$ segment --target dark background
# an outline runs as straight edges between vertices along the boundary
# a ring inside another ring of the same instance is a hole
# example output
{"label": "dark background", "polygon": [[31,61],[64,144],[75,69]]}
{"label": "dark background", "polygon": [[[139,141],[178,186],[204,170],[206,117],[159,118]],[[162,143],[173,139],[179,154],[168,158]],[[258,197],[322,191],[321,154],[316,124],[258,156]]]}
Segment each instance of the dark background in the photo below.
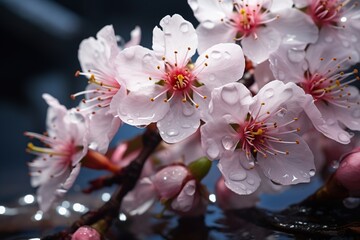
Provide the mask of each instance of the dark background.
{"label": "dark background", "polygon": [[[180,14],[196,26],[197,23],[186,0],[176,1],[155,0],[151,1],[139,0],[135,1],[113,0],[106,1],[94,0],[0,0],[0,26],[1,40],[0,48],[1,58],[0,71],[1,77],[0,112],[1,116],[0,129],[1,138],[0,151],[1,156],[0,179],[0,200],[9,201],[24,194],[36,192],[30,186],[28,171],[26,163],[35,157],[24,152],[29,139],[23,136],[24,131],[45,132],[45,122],[47,106],[40,96],[46,92],[51,94],[67,107],[72,107],[78,103],[69,98],[70,94],[82,90],[86,85],[86,78],[74,78],[74,72],[80,68],[77,57],[78,46],[83,39],[96,35],[97,31],[107,24],[113,24],[116,33],[129,41],[130,32],[136,25],[140,26],[142,31],[141,45],[151,48],[152,30],[165,15]],[[128,136],[134,129],[127,127],[119,133],[118,139]],[[84,173],[81,178],[89,180],[89,176],[83,177]]]}

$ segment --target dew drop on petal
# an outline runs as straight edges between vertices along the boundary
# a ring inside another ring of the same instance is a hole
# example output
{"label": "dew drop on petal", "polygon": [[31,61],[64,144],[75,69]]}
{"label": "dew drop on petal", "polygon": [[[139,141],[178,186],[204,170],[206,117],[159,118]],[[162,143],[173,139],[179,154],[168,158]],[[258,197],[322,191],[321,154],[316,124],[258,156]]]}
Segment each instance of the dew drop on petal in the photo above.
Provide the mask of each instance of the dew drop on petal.
{"label": "dew drop on petal", "polygon": [[343,142],[349,141],[349,137],[344,133],[340,133],[338,136],[338,139]]}
{"label": "dew drop on petal", "polygon": [[325,36],[325,41],[329,43],[333,41],[333,38],[331,36],[327,36],[326,38]]}
{"label": "dew drop on petal", "polygon": [[183,107],[182,111],[185,116],[189,116],[193,115],[195,111],[193,107]]}
{"label": "dew drop on petal", "polygon": [[288,52],[288,56],[289,60],[295,63],[301,62],[305,57],[305,51],[297,49],[289,49]]}
{"label": "dew drop on petal", "polygon": [[127,122],[131,124],[132,122],[133,124],[134,120],[130,118],[126,120],[128,121]]}
{"label": "dew drop on petal", "polygon": [[214,81],[216,78],[214,74],[210,74],[209,76],[209,80]]}
{"label": "dew drop on petal", "polygon": [[227,51],[226,51],[222,54],[224,54],[224,58],[228,60],[231,59],[232,55]]}
{"label": "dew drop on petal", "polygon": [[345,198],[343,201],[344,206],[349,209],[353,209],[358,207],[360,204],[360,198],[348,197],[349,198]]}
{"label": "dew drop on petal", "polygon": [[230,150],[235,146],[235,142],[234,142],[232,137],[228,136],[224,136],[226,137],[223,137],[221,141],[224,148],[224,149],[229,150]]}
{"label": "dew drop on petal", "polygon": [[281,94],[281,98],[284,99],[288,99],[292,97],[293,95],[293,89],[291,88],[286,88]]}
{"label": "dew drop on petal", "polygon": [[133,49],[129,48],[125,51],[124,52],[125,59],[126,58],[129,60],[133,59],[135,55],[135,51]]}
{"label": "dew drop on petal", "polygon": [[148,53],[144,55],[143,58],[143,63],[147,63],[150,62],[150,61],[152,58],[151,54]]}
{"label": "dew drop on petal", "polygon": [[170,20],[170,16],[167,16],[163,18],[162,21],[164,24],[169,24]]}
{"label": "dew drop on petal", "polygon": [[235,170],[233,171],[229,174],[229,178],[234,181],[244,181],[242,180],[246,179],[247,176],[246,171],[238,171]]}
{"label": "dew drop on petal", "polygon": [[255,183],[255,181],[254,180],[250,178],[251,179],[247,179],[247,183],[251,185],[254,185]]}
{"label": "dew drop on petal", "polygon": [[221,92],[221,97],[227,104],[232,105],[236,104],[238,101],[238,92],[236,87],[234,86],[224,86]]}
{"label": "dew drop on petal", "polygon": [[274,90],[271,88],[267,89],[266,90],[264,93],[264,94],[266,98],[270,98],[274,96]]}
{"label": "dew drop on petal", "polygon": [[312,169],[309,171],[309,174],[311,177],[315,176],[315,171],[316,170]]}
{"label": "dew drop on petal", "polygon": [[187,124],[183,124],[181,127],[185,129],[191,128],[191,125]]}
{"label": "dew drop on petal", "polygon": [[187,195],[191,196],[195,194],[196,188],[195,190],[195,185],[189,184],[185,187],[184,191]]}
{"label": "dew drop on petal", "polygon": [[193,11],[196,11],[199,7],[198,0],[188,0],[188,3]]}
{"label": "dew drop on petal", "polygon": [[209,147],[207,148],[206,153],[210,158],[214,159],[218,158],[218,157],[220,153],[219,149],[215,142],[213,140],[209,140],[208,143]]}
{"label": "dew drop on petal", "polygon": [[339,168],[339,164],[340,165],[338,160],[335,160],[331,162],[330,166],[332,169],[330,170],[335,170]]}
{"label": "dew drop on petal", "polygon": [[215,59],[220,59],[222,57],[222,53],[219,51],[212,51],[210,54],[211,57]]}
{"label": "dew drop on petal", "polygon": [[179,131],[175,129],[170,129],[166,132],[168,136],[173,137],[178,135],[179,133]]}
{"label": "dew drop on petal", "polygon": [[209,20],[205,20],[202,24],[205,28],[209,29],[213,29],[215,27],[215,23],[214,22]]}
{"label": "dew drop on petal", "polygon": [[179,28],[182,33],[187,33],[189,30],[189,24],[186,22],[182,22],[184,23],[181,23]]}

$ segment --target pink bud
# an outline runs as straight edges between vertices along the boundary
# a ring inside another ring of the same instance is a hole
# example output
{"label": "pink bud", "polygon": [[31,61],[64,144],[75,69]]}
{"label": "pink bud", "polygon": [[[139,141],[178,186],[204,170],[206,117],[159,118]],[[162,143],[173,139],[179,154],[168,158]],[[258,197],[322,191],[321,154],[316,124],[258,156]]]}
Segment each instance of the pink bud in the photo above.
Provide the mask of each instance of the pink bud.
{"label": "pink bud", "polygon": [[185,167],[181,166],[168,166],[161,170],[154,176],[153,183],[161,198],[166,199],[168,199],[174,197],[180,191],[184,181],[188,174],[188,170]]}
{"label": "pink bud", "polygon": [[82,226],[73,234],[71,240],[100,240],[101,238],[100,234],[94,229],[88,226]]}
{"label": "pink bud", "polygon": [[349,190],[350,194],[358,196],[360,196],[360,148],[357,148],[344,157],[339,166],[335,174],[336,179],[346,188]]}

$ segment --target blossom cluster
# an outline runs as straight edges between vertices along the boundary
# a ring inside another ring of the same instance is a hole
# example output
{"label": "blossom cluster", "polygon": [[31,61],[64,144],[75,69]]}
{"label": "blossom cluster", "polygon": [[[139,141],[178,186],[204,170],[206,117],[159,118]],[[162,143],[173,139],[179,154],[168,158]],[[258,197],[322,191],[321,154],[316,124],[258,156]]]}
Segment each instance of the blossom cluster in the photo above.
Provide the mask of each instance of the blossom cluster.
{"label": "blossom cluster", "polygon": [[[218,160],[217,166],[222,176],[217,185],[218,199],[235,194],[256,196],[256,193],[279,191],[279,185],[289,185],[308,182],[323,164],[319,158],[319,149],[315,146],[321,141],[330,141],[345,145],[351,143],[354,131],[360,131],[360,95],[353,83],[359,80],[358,69],[350,68],[359,62],[360,46],[360,9],[357,1],[334,0],[187,0],[199,23],[196,28],[179,14],[164,17],[153,30],[152,50],[140,45],[141,30],[137,26],[131,33],[131,41],[121,45],[111,25],[106,26],[97,33],[96,38],[91,37],[82,41],[79,48],[78,57],[82,69],[74,75],[87,77],[89,83],[85,90],[71,95],[73,99],[83,98],[77,108],[67,109],[47,93],[42,96],[49,105],[47,117],[47,131],[45,135],[29,132],[24,134],[45,143],[45,147],[39,147],[29,142],[27,150],[37,156],[29,165],[32,185],[38,188],[37,197],[41,210],[47,211],[55,201],[70,189],[82,167],[105,169],[115,172],[127,165],[141,149],[131,149],[129,142],[120,144],[109,159],[106,154],[111,141],[123,123],[142,128],[155,123],[164,142],[150,157],[134,190],[125,197],[122,208],[130,214],[142,214],[157,200],[164,204],[165,208],[186,215],[197,214],[205,209],[208,198],[208,192],[201,182],[209,170],[212,160]],[[251,196],[239,196],[239,200],[229,200],[226,208],[238,206],[241,200]],[[251,84],[243,79],[249,76],[256,81]]]}

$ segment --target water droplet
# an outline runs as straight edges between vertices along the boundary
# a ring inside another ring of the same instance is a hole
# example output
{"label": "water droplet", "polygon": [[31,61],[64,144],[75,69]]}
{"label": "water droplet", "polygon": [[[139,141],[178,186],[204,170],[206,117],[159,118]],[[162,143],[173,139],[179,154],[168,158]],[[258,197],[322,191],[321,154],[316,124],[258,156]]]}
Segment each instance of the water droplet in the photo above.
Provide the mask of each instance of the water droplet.
{"label": "water droplet", "polygon": [[166,133],[168,134],[166,135],[173,137],[179,135],[179,131],[175,129],[169,129]]}
{"label": "water droplet", "polygon": [[280,80],[284,80],[285,78],[285,73],[281,71],[278,71],[278,79]]}
{"label": "water droplet", "polygon": [[309,172],[309,174],[311,177],[315,176],[315,169],[311,169]]}
{"label": "water droplet", "polygon": [[215,59],[220,59],[222,57],[222,53],[219,51],[212,51],[210,54],[211,57]]}
{"label": "water droplet", "polygon": [[224,54],[224,58],[228,60],[231,59],[231,54],[229,52],[225,51]]}
{"label": "water droplet", "polygon": [[255,181],[254,180],[250,178],[250,179],[247,180],[247,183],[251,185],[254,185],[255,183]]}
{"label": "water droplet", "polygon": [[352,116],[355,118],[360,118],[360,109],[357,109],[352,112]]}
{"label": "water droplet", "polygon": [[213,29],[215,27],[215,23],[214,22],[209,20],[205,20],[202,24],[205,28],[209,29]]}
{"label": "water droplet", "polygon": [[123,51],[125,58],[127,58],[129,60],[133,59],[135,55],[135,53],[134,49],[130,48],[126,49],[125,51]]}
{"label": "water droplet", "polygon": [[214,81],[216,78],[214,74],[210,74],[209,76],[209,80]]}
{"label": "water droplet", "polygon": [[133,119],[129,118],[128,120],[127,118],[127,123],[131,124],[135,121]]}
{"label": "water droplet", "polygon": [[285,108],[281,109],[277,114],[277,116],[282,117],[284,117],[287,111]]}
{"label": "water droplet", "polygon": [[195,11],[199,8],[198,0],[188,0],[188,3],[194,12]]}
{"label": "water droplet", "polygon": [[350,197],[349,198],[345,198],[343,201],[343,203],[345,207],[350,209],[357,208],[360,204],[360,198],[356,198]]}
{"label": "water droplet", "polygon": [[182,111],[185,116],[189,116],[193,115],[195,111],[193,107],[186,107],[184,106],[182,110]]}
{"label": "water droplet", "polygon": [[189,31],[189,23],[185,22],[181,23],[179,28],[181,32],[186,33]]}
{"label": "water droplet", "polygon": [[333,38],[331,36],[327,36],[326,38],[325,36],[325,41],[329,43],[333,41]]}
{"label": "water droplet", "polygon": [[221,97],[227,104],[232,105],[236,104],[237,103],[239,98],[237,88],[235,86],[231,85],[229,86],[224,86],[221,92]]}
{"label": "water droplet", "polygon": [[246,171],[236,170],[232,171],[229,175],[229,179],[233,181],[244,181],[242,180],[246,179],[247,176]]}
{"label": "water droplet", "polygon": [[350,140],[347,134],[343,133],[341,133],[338,135],[338,139],[342,142],[345,142],[350,141]]}
{"label": "water droplet", "polygon": [[337,121],[331,118],[329,118],[326,120],[326,124],[330,126],[335,124]]}
{"label": "water droplet", "polygon": [[167,16],[163,18],[162,21],[164,24],[169,24],[170,20],[170,16]]}
{"label": "water droplet", "polygon": [[220,154],[219,148],[214,144],[212,144],[206,151],[206,153],[210,158],[215,159],[219,157],[219,152]]}
{"label": "water droplet", "polygon": [[195,190],[195,185],[191,184],[189,184],[185,187],[184,191],[187,195],[191,196],[195,194],[196,188]]}
{"label": "water droplet", "polygon": [[305,51],[301,50],[302,49],[298,49],[292,48],[294,49],[289,49],[288,52],[288,57],[290,60],[291,61],[297,63],[302,61],[305,57]]}
{"label": "water droplet", "polygon": [[335,160],[331,162],[330,167],[333,169],[331,170],[335,170],[339,168],[339,161],[337,160]]}
{"label": "water droplet", "polygon": [[266,90],[264,93],[264,94],[266,98],[270,98],[273,97],[274,93],[274,90],[271,88],[267,89]]}
{"label": "water droplet", "polygon": [[253,191],[249,189],[247,189],[246,192],[247,195],[251,194]]}
{"label": "water droplet", "polygon": [[143,63],[149,63],[152,58],[152,55],[149,53],[148,53],[144,55],[143,58]]}
{"label": "water droplet", "polygon": [[293,89],[291,88],[286,88],[281,94],[281,98],[284,100],[291,98],[293,95]]}
{"label": "water droplet", "polygon": [[191,128],[191,125],[187,124],[183,124],[182,127],[182,128],[186,129]]}
{"label": "water droplet", "polygon": [[232,137],[228,136],[224,136],[226,137],[223,137],[221,141],[223,146],[226,150],[230,150],[233,149],[234,145],[235,147],[235,143]]}

